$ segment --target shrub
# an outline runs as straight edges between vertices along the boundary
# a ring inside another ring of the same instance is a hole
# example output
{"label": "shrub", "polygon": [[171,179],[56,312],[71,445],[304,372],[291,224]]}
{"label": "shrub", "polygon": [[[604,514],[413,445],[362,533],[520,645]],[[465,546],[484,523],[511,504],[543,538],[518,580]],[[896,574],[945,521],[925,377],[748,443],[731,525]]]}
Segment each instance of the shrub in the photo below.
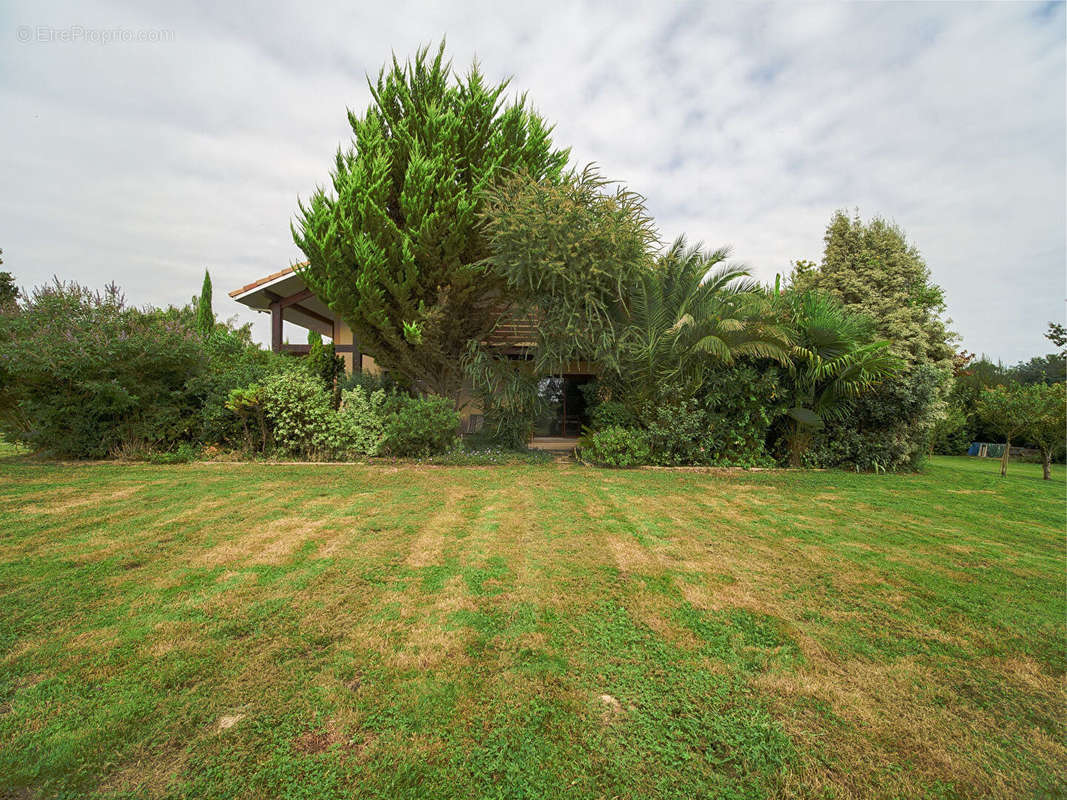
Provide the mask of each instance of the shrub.
{"label": "shrub", "polygon": [[967,416],[963,409],[955,405],[949,405],[941,419],[937,421],[932,432],[930,449],[932,453],[948,455],[961,455],[966,453],[972,440]]}
{"label": "shrub", "polygon": [[304,360],[305,368],[313,375],[317,376],[321,379],[335,409],[339,407],[341,400],[341,390],[340,381],[344,376],[344,359],[335,353],[335,347],[332,342],[324,345],[321,336],[318,332],[312,331],[308,334],[309,353]]}
{"label": "shrub", "polygon": [[608,400],[597,403],[589,413],[591,427],[595,430],[600,430],[610,427],[635,427],[637,423],[636,417],[631,410],[621,402]]}
{"label": "shrub", "polygon": [[704,462],[718,465],[749,466],[774,464],[765,446],[774,421],[786,408],[778,368],[763,368],[744,365],[716,370],[707,375],[700,394],[707,416],[707,428],[701,440]]}
{"label": "shrub", "polygon": [[827,424],[815,437],[811,450],[805,457],[805,465],[825,467],[846,467],[864,471],[916,470],[928,449],[931,435],[942,412],[943,404],[937,397],[946,376],[943,371],[930,365],[921,365],[888,380],[858,398],[848,414]]}
{"label": "shrub", "polygon": [[340,408],[338,414],[341,442],[346,454],[350,456],[372,456],[377,454],[382,444],[385,434],[382,412],[386,397],[385,392],[379,389],[371,393],[358,386],[342,392]]}
{"label": "shrub", "polygon": [[651,451],[651,463],[666,466],[701,464],[706,462],[707,454],[702,442],[707,430],[707,415],[694,398],[686,400],[663,402],[643,408],[640,417],[646,430]]}
{"label": "shrub", "polygon": [[458,438],[459,414],[455,411],[452,401],[447,398],[433,395],[414,397],[397,395],[389,399],[384,408],[386,414],[384,450],[391,455],[401,457],[426,457],[448,452],[455,447]]}
{"label": "shrub", "polygon": [[582,437],[579,446],[579,455],[584,460],[597,465],[611,467],[634,467],[650,463],[652,452],[648,433],[639,429],[614,426],[590,433]]}
{"label": "shrub", "polygon": [[191,462],[198,459],[201,455],[201,451],[199,447],[188,442],[181,442],[174,450],[162,452],[157,451],[149,454],[148,459],[151,463],[164,465],[173,464],[182,464]]}
{"label": "shrub", "polygon": [[100,292],[57,281],[34,290],[21,307],[0,313],[0,429],[9,440],[21,442],[36,450],[67,457],[102,458],[114,452],[141,453],[153,449],[169,450],[179,441],[189,437],[196,401],[187,384],[208,367],[201,340],[194,330],[162,312],[127,307],[119,290],[113,285]]}
{"label": "shrub", "polygon": [[320,377],[301,370],[271,376],[262,383],[259,394],[265,416],[272,430],[274,445],[280,453],[293,457],[314,460],[331,458],[344,451],[344,435],[335,409]]}
{"label": "shrub", "polygon": [[202,372],[190,378],[187,389],[195,400],[197,409],[191,421],[191,436],[204,445],[236,446],[243,441],[247,447],[250,421],[235,413],[230,404],[232,391],[245,389],[273,375],[302,369],[301,361],[290,356],[261,349],[251,340],[250,326],[233,328],[221,323],[202,341],[207,363]]}

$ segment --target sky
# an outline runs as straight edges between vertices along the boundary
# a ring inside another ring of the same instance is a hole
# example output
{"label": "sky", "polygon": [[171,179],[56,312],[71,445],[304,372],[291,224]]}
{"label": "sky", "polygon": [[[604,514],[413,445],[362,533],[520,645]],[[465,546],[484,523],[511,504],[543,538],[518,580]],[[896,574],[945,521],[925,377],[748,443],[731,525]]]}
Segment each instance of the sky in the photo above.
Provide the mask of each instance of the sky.
{"label": "sky", "polygon": [[289,227],[298,203],[327,181],[336,149],[351,142],[345,109],[364,110],[370,99],[366,81],[394,53],[402,59],[444,36],[455,68],[463,72],[476,57],[489,78],[511,81],[555,127],[555,143],[571,147],[574,163],[598,162],[604,174],[643,194],[666,242],[681,234],[712,247],[725,245],[764,282],[788,270],[793,259],[820,260],[826,223],[837,208],[890,219],[904,228],[947,295],[948,312],[965,348],[1010,363],[1052,351],[1043,334],[1049,320],[1064,321],[1067,216],[1065,3],[665,3],[340,2],[324,4],[27,2],[5,0],[0,11],[0,236],[4,267],[27,289],[56,277],[96,287],[115,281],[133,304],[179,304],[198,293],[204,268],[211,270],[217,314],[254,322],[257,340],[269,341],[269,321],[229,299],[227,292],[300,260]]}

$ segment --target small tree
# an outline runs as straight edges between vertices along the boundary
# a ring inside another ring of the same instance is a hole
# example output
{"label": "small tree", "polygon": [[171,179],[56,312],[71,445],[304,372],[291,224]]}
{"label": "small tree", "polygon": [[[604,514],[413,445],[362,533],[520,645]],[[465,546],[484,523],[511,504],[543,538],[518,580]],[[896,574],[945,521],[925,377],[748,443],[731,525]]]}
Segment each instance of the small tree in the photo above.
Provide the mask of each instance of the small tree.
{"label": "small tree", "polygon": [[1012,440],[1016,438],[1025,431],[1029,422],[1029,416],[1033,408],[1033,400],[1016,384],[1008,386],[998,386],[983,390],[978,403],[978,412],[988,428],[1005,439],[1005,447],[1001,462],[1001,477],[1006,476],[1007,467]]}
{"label": "small tree", "polygon": [[1062,324],[1053,322],[1049,322],[1045,338],[1054,344],[1061,359],[1067,358],[1067,327]]}
{"label": "small tree", "polygon": [[[4,271],[0,271],[0,313],[7,311],[14,311],[17,307],[17,302],[19,295],[19,291],[14,282],[14,279],[11,273]],[[3,265],[2,253],[4,253],[0,248],[0,265]]]}
{"label": "small tree", "polygon": [[201,292],[196,309],[196,328],[205,338],[211,334],[215,325],[215,319],[212,307],[212,285],[209,273],[205,271]]}
{"label": "small tree", "polygon": [[630,291],[652,267],[658,238],[641,196],[602,177],[591,164],[580,172],[570,172],[559,182],[538,181],[535,176],[518,175],[490,195],[485,214],[485,228],[491,248],[491,271],[503,279],[508,297],[524,312],[533,312],[539,317],[536,365],[539,371],[552,371],[574,359],[613,360],[616,350],[615,319],[628,302]]}
{"label": "small tree", "polygon": [[1053,457],[1064,449],[1067,426],[1067,389],[1063,383],[1050,385],[1038,384],[1028,386],[1021,390],[1029,405],[1022,434],[1042,452],[1043,476],[1046,481],[1052,476],[1050,466]]}

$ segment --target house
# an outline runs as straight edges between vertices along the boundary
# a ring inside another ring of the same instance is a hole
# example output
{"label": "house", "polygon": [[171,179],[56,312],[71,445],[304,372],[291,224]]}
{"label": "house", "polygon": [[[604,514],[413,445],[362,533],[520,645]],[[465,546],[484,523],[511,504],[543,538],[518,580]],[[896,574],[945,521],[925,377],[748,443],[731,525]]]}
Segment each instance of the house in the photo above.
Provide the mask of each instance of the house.
{"label": "house", "polygon": [[[284,341],[283,321],[315,332],[333,341],[336,352],[344,359],[346,372],[380,373],[380,369],[371,355],[362,352],[352,331],[307,285],[293,266],[258,279],[228,294],[232,299],[254,310],[271,315],[271,346],[274,351],[307,354],[308,344],[289,344]],[[595,377],[593,365],[577,361],[558,374],[545,376],[539,384],[548,411],[535,424],[535,436],[576,439],[587,420],[585,399],[580,388]],[[514,358],[523,358],[535,344],[535,319],[505,319],[496,329],[488,343]],[[465,432],[477,431],[484,418],[478,398],[467,390],[461,398],[461,416]]]}

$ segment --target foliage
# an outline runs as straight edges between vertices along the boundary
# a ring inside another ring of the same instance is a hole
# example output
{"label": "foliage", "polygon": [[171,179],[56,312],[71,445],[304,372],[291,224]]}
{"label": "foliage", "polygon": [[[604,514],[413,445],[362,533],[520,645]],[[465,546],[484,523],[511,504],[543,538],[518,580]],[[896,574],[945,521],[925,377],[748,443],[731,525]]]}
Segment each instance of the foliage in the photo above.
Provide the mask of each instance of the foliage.
{"label": "foliage", "polygon": [[667,385],[658,399],[647,403],[640,411],[638,415],[642,423],[651,452],[647,463],[665,466],[689,465],[706,463],[707,455],[703,440],[707,429],[707,416],[697,399],[682,397]]}
{"label": "foliage", "polygon": [[444,453],[454,449],[458,438],[459,416],[451,400],[444,397],[429,395],[418,397],[395,395],[384,404],[385,424],[385,437],[383,449],[387,454],[399,457],[426,457]]}
{"label": "foliage", "polygon": [[381,372],[372,373],[368,371],[356,370],[347,375],[343,375],[338,379],[338,384],[342,391],[359,387],[369,394],[381,390],[387,394],[402,393],[403,389],[393,380],[389,373]]}
{"label": "foliage", "polygon": [[215,326],[215,317],[212,308],[212,286],[209,272],[205,270],[201,293],[196,305],[196,328],[204,338],[211,334]]}
{"label": "foliage", "polygon": [[[13,275],[9,272],[5,271],[0,271],[0,313],[7,313],[17,311],[17,304],[20,294],[19,290],[15,283]],[[0,248],[0,265],[3,265],[2,253],[4,253]]]}
{"label": "foliage", "polygon": [[929,363],[947,369],[953,354],[951,342],[955,335],[948,332],[942,318],[945,308],[943,290],[930,281],[930,272],[917,248],[909,242],[902,228],[879,217],[865,223],[857,215],[851,218],[842,211],[837,211],[830,222],[824,236],[825,250],[819,269],[795,273],[794,289],[801,292],[812,289],[828,292],[842,301],[846,308],[865,314],[875,322],[878,336],[890,342],[891,352],[903,360],[906,368]]}
{"label": "foliage", "polygon": [[362,346],[383,367],[414,388],[457,398],[463,378],[459,362],[469,342],[483,340],[498,318],[491,301],[501,295],[502,282],[480,264],[490,253],[479,223],[484,193],[510,171],[521,171],[536,179],[556,180],[567,161],[568,151],[552,149],[549,126],[525,104],[525,96],[504,104],[507,82],[491,86],[475,64],[464,77],[454,76],[442,43],[435,56],[420,48],[414,60],[402,65],[394,59],[370,86],[373,102],[363,115],[348,112],[354,145],[346,152],[338,151],[332,173],[332,191],[318,189],[307,204],[302,202],[292,233],[308,262],[297,268],[310,287],[351,327]]}
{"label": "foliage", "polygon": [[324,345],[321,335],[315,331],[309,331],[308,336],[309,351],[306,361],[306,366],[310,373],[317,376],[321,379],[335,409],[340,405],[342,388],[340,382],[345,372],[344,358],[336,354],[335,347],[332,342]]}
{"label": "foliage", "polygon": [[378,454],[385,436],[383,409],[386,399],[385,390],[379,389],[371,393],[360,387],[356,387],[342,392],[342,399],[338,414],[342,447],[346,455],[373,456]]}
{"label": "foliage", "polygon": [[1065,429],[1067,429],[1067,391],[1064,383],[1050,385],[1036,384],[1023,388],[1022,392],[1029,403],[1023,433],[1027,440],[1041,450],[1044,476],[1045,481],[1051,479],[1050,466],[1053,458],[1065,450]]}
{"label": "foliage", "polygon": [[597,403],[588,411],[592,430],[599,430],[610,427],[635,427],[638,423],[637,418],[633,411],[624,403],[612,400],[606,400]]}
{"label": "foliage", "polygon": [[702,460],[707,463],[726,466],[765,466],[774,464],[766,448],[774,421],[785,412],[787,405],[782,375],[777,367],[741,363],[711,370],[706,374],[699,398],[705,410],[706,428],[701,438]]}
{"label": "foliage", "polygon": [[1061,360],[1067,358],[1067,326],[1061,323],[1049,322],[1045,338],[1049,340],[1057,349],[1057,354]]}
{"label": "foliage", "polygon": [[269,376],[301,369],[301,362],[293,357],[264,350],[251,340],[251,325],[234,326],[229,322],[215,324],[215,329],[201,344],[207,362],[203,370],[189,378],[187,389],[193,398],[196,409],[191,416],[191,438],[206,445],[235,446],[246,439],[247,432],[238,417],[227,406],[231,392],[265,380]]}
{"label": "foliage", "polygon": [[258,393],[265,417],[272,431],[274,448],[282,455],[307,460],[328,460],[344,453],[347,449],[346,432],[339,423],[339,416],[333,408],[331,399],[319,378],[301,369],[270,376],[263,381]]}
{"label": "foliage", "polygon": [[610,362],[616,350],[614,318],[627,302],[630,288],[651,266],[651,250],[657,236],[642,197],[620,185],[610,190],[610,183],[591,164],[580,172],[571,171],[559,181],[546,181],[525,172],[515,175],[491,192],[484,213],[486,235],[491,249],[490,272],[504,283],[503,295],[514,304],[508,313],[537,315],[538,344],[534,354],[534,369],[543,374],[553,373],[569,361],[585,359]]}
{"label": "foliage", "polygon": [[578,454],[583,461],[602,466],[621,468],[634,467],[649,464],[653,454],[653,450],[648,433],[636,428],[610,427],[601,430],[588,433],[581,438],[578,447]]}
{"label": "foliage", "polygon": [[791,466],[800,466],[813,442],[815,432],[829,423],[843,421],[860,397],[878,382],[899,371],[899,360],[891,355],[888,342],[874,340],[875,331],[873,322],[863,315],[849,310],[833,297],[822,292],[810,291],[790,291],[780,296],[793,330],[795,364],[786,386],[790,407],[782,419],[783,442]]}
{"label": "foliage", "polygon": [[844,467],[865,471],[917,470],[928,451],[935,426],[943,413],[942,402],[937,398],[944,379],[943,371],[931,365],[921,365],[880,383],[858,397],[846,415],[830,421],[815,433],[811,452],[803,459],[806,465],[824,467]]}
{"label": "foliage", "polygon": [[485,432],[490,443],[509,450],[525,450],[533,432],[534,423],[544,408],[544,402],[538,390],[539,378],[531,361],[513,359],[491,352],[488,348],[472,342],[466,356],[465,370],[474,391],[480,399],[485,422]]}
{"label": "foliage", "polygon": [[255,383],[245,388],[230,389],[225,406],[226,410],[233,413],[241,422],[245,447],[250,453],[258,449],[261,453],[269,452],[271,430],[268,424],[263,399],[262,385]]}
{"label": "foliage", "polygon": [[153,449],[168,449],[189,434],[195,402],[187,383],[206,369],[206,358],[198,336],[187,327],[157,311],[129,308],[115,285],[100,292],[58,281],[33,290],[18,312],[0,314],[0,428],[5,436],[37,450],[67,457],[99,459],[117,451],[132,454]]}
{"label": "foliage", "polygon": [[1008,370],[1009,377],[1023,385],[1040,383],[1045,384],[1064,383],[1067,378],[1067,367],[1063,356],[1057,353],[1051,353],[1044,356],[1036,356],[1027,361],[1017,363]]}
{"label": "foliage", "polygon": [[1012,441],[1025,431],[1031,416],[1036,410],[1033,397],[1017,384],[1005,385],[982,390],[976,411],[986,426],[1005,440],[1005,446],[1001,464],[1001,476],[1006,475]]}
{"label": "foliage", "polygon": [[750,277],[746,267],[725,263],[729,249],[706,252],[699,246],[688,246],[682,236],[656,261],[654,268],[638,275],[629,290],[627,303],[616,311],[616,351],[608,366],[623,397],[634,406],[653,401],[660,387],[670,385],[676,397],[692,398],[702,385],[707,367],[730,364],[740,357],[769,359],[781,364],[789,363],[790,339],[788,329],[778,323],[771,301]]}
{"label": "foliage", "polygon": [[961,455],[966,453],[972,440],[968,423],[967,416],[961,408],[950,403],[943,416],[937,421],[931,434],[930,452],[935,454],[952,455]]}
{"label": "foliage", "polygon": [[153,451],[148,454],[148,461],[153,464],[183,464],[195,461],[200,457],[201,451],[200,447],[190,442],[180,442],[173,450],[165,451]]}

